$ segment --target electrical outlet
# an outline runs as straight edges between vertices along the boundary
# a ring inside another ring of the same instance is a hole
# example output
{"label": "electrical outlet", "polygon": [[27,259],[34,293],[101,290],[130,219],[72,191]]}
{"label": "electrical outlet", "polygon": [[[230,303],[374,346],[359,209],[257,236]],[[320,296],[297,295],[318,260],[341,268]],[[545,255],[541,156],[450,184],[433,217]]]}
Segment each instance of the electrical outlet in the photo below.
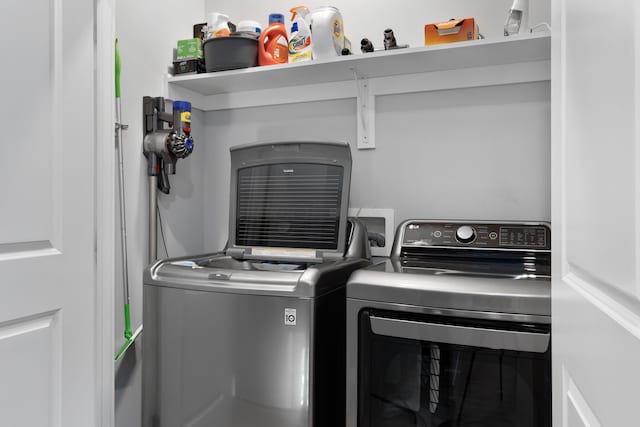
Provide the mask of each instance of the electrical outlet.
{"label": "electrical outlet", "polygon": [[393,243],[395,226],[393,209],[369,208],[349,208],[348,215],[351,217],[357,218],[364,223],[369,233],[380,235],[384,238],[384,246],[379,246],[376,244],[371,244],[373,240],[370,238],[370,247],[372,256],[389,256]]}

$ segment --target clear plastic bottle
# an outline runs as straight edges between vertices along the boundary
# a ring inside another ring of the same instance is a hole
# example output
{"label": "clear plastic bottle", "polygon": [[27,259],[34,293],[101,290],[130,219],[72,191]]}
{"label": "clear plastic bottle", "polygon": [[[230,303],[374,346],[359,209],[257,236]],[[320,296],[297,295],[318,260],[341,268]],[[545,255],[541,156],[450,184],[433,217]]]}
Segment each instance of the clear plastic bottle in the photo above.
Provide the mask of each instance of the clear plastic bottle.
{"label": "clear plastic bottle", "polygon": [[509,10],[504,27],[504,35],[509,36],[517,34],[526,34],[529,30],[528,22],[529,6],[529,0],[515,0]]}

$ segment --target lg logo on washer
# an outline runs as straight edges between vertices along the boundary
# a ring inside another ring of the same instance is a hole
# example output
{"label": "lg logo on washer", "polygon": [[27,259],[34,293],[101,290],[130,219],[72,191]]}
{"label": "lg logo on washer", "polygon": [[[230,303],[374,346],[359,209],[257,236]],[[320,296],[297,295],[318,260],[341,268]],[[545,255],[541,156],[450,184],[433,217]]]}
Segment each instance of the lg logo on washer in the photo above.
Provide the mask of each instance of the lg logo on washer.
{"label": "lg logo on washer", "polygon": [[289,308],[285,308],[284,315],[284,324],[286,325],[290,325],[295,326],[296,324],[296,309]]}

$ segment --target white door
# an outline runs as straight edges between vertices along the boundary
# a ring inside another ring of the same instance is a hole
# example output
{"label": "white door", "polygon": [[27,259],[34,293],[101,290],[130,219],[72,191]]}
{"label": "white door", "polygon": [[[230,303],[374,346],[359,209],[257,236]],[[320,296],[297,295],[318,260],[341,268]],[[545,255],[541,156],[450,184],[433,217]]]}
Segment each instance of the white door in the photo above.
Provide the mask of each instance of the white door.
{"label": "white door", "polygon": [[82,0],[13,1],[2,0],[0,4],[0,95],[0,141],[0,427],[90,427],[97,425],[96,334],[96,258],[95,181],[94,2]]}
{"label": "white door", "polygon": [[640,5],[636,0],[593,1],[575,0],[553,0],[552,83],[552,174],[552,220],[554,236],[553,251],[553,314],[554,426],[571,427],[594,426],[621,427],[640,425],[638,410],[640,390],[640,40],[638,29]]}

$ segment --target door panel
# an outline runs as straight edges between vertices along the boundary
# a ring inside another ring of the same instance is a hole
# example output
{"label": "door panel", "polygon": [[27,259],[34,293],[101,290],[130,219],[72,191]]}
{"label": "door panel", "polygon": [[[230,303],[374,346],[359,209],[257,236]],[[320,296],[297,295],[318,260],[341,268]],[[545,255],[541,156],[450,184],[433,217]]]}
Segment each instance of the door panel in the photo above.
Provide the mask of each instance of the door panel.
{"label": "door panel", "polygon": [[606,25],[607,29],[596,30],[604,22],[624,22],[640,16],[640,7],[634,0],[619,0],[612,2],[586,2],[578,0],[553,1],[552,76],[552,187],[553,261],[552,308],[554,399],[554,426],[609,426],[624,427],[637,425],[636,398],[640,375],[637,364],[640,359],[640,313],[638,264],[640,225],[640,169],[637,119],[639,94],[637,73],[639,37],[633,25]]}
{"label": "door panel", "polygon": [[593,412],[594,416],[602,425],[620,427],[637,425],[637,419],[634,414],[637,403],[637,384],[640,384],[640,371],[637,366],[640,354],[640,331],[629,322],[629,313],[604,294],[595,292],[592,287],[577,276],[570,274],[563,281],[563,291],[553,295],[563,299],[559,304],[570,319],[562,318],[558,323],[554,317],[553,333],[562,340],[559,357],[562,361],[560,367],[554,365],[556,380],[561,381],[563,371],[571,382],[571,387],[565,385],[561,395],[574,400],[577,392],[581,397],[581,405]]}
{"label": "door panel", "polygon": [[95,160],[94,3],[81,0],[50,0],[41,2],[3,2],[0,6],[0,34],[5,42],[0,45],[0,56],[12,60],[4,64],[0,85],[3,100],[0,104],[0,126],[3,130],[3,153],[0,157],[0,177],[3,187],[0,233],[0,393],[0,425],[16,427],[29,426],[83,427],[96,425],[96,329],[95,312],[96,279]]}
{"label": "door panel", "polygon": [[[566,52],[565,64],[567,77],[564,83],[566,102],[566,161],[564,170],[566,181],[566,224],[567,262],[605,283],[633,295],[637,294],[635,271],[635,232],[637,217],[635,206],[636,183],[635,134],[635,44],[634,25],[607,25],[607,31],[594,31],[599,22],[624,22],[632,16],[629,12],[637,7],[633,1],[618,1],[616,6],[608,2],[585,2],[581,0],[567,0],[566,27],[563,33]],[[606,258],[606,262],[602,262],[602,254],[616,254]]]}
{"label": "door panel", "polygon": [[0,378],[3,378],[3,384],[9,384],[13,386],[0,388],[0,411],[4,419],[19,420],[23,425],[34,426],[42,426],[55,425],[54,409],[60,406],[55,393],[60,387],[61,372],[59,362],[60,346],[59,322],[56,313],[46,313],[39,316],[10,322],[0,326],[0,352],[3,356],[3,362],[0,366]]}
{"label": "door panel", "polygon": [[569,374],[563,371],[565,396],[564,406],[567,420],[566,425],[570,427],[600,427],[601,425],[593,414],[592,410],[586,403],[582,395],[573,382]]}
{"label": "door panel", "polygon": [[[62,58],[53,54],[62,40],[55,35],[55,22],[61,10],[57,1],[34,7],[34,2],[3,2],[0,6],[0,24],[3,34],[11,35],[5,43],[0,44],[1,58],[14,59],[3,66],[1,85],[4,96],[0,108],[5,136],[4,152],[0,159],[2,175],[8,179],[4,184],[2,211],[3,219],[0,223],[0,245],[19,242],[46,241],[51,240],[52,224],[51,218],[52,206],[53,164],[51,160],[54,148],[51,141],[56,141],[51,110],[59,107],[60,98],[55,95],[60,76],[55,71]],[[15,227],[21,223],[29,223],[30,227]]]}

